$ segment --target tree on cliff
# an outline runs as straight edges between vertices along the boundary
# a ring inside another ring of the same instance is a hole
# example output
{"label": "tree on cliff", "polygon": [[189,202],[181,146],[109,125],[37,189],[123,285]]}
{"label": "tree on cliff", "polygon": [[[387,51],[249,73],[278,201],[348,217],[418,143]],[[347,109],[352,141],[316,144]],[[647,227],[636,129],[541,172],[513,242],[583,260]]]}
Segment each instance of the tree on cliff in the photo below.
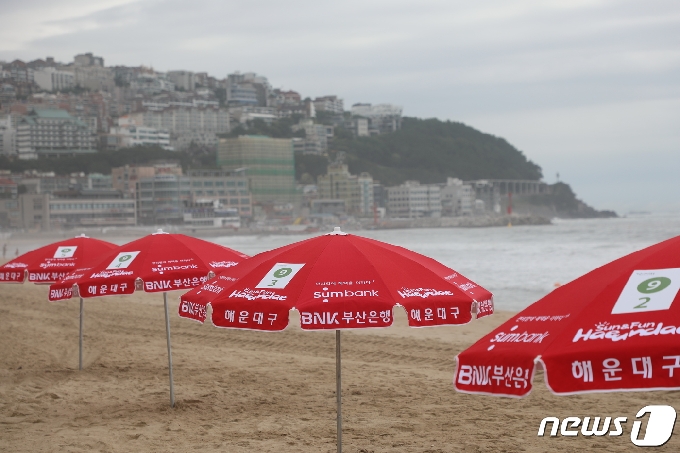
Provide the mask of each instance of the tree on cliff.
{"label": "tree on cliff", "polygon": [[424,183],[438,183],[445,182],[447,177],[457,177],[464,180],[485,179],[515,179],[538,180],[542,177],[542,169],[504,139],[487,134],[460,123],[435,119],[422,119],[405,117],[402,123],[402,129],[392,133],[371,137],[348,137],[345,133],[333,139],[330,145],[333,151],[345,152],[350,171],[355,174],[366,171],[386,185],[398,184],[408,179],[417,179]]}

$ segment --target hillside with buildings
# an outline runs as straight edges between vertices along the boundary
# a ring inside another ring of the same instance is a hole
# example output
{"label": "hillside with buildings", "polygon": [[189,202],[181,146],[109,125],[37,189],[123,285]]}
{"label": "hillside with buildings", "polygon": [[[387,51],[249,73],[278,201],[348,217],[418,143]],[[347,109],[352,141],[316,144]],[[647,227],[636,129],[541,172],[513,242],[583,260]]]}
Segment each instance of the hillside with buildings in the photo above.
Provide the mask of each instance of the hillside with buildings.
{"label": "hillside with buildings", "polygon": [[575,217],[607,216],[616,214],[596,211],[577,199],[567,184],[549,185],[542,181],[541,168],[504,140],[459,123],[403,117],[401,105],[357,103],[346,109],[341,95],[309,97],[289,89],[274,88],[263,74],[233,72],[222,78],[187,70],[158,71],[144,66],[106,66],[104,58],[90,53],[76,55],[72,62],[62,63],[49,57],[32,61],[0,62],[0,229],[44,230],[145,225],[170,225],[188,229],[268,231],[316,229],[341,224],[351,227],[444,226],[478,226],[502,224],[510,212],[518,222],[541,223],[554,216]]}

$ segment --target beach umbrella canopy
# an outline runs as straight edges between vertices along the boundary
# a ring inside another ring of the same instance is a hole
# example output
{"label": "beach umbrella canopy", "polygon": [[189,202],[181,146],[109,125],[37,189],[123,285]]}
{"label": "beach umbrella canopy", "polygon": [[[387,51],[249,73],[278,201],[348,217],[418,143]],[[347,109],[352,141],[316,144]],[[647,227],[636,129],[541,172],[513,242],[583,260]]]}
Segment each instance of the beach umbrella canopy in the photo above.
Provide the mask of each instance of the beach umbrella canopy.
{"label": "beach umbrella canopy", "polygon": [[337,227],[333,233],[312,238],[254,256],[237,267],[228,269],[199,287],[181,296],[179,311],[181,317],[204,322],[208,303],[212,308],[212,321],[215,326],[226,328],[281,331],[289,324],[289,310],[299,310],[301,327],[306,330],[336,330],[336,372],[338,424],[338,451],[341,451],[340,329],[388,327],[393,323],[393,306],[399,305],[405,308],[410,326],[417,327],[466,324],[472,320],[474,311],[478,317],[493,314],[492,294],[455,271],[432,259],[400,247],[358,236],[343,233]]}
{"label": "beach umbrella canopy", "polygon": [[546,385],[555,394],[564,395],[580,393],[645,390],[668,390],[680,388],[680,258],[680,235],[621,258],[592,271],[552,292],[512,318],[457,356],[457,368],[454,380],[455,388],[462,392],[518,397],[526,396],[532,390],[532,379],[538,363],[544,370]]}
{"label": "beach umbrella canopy", "polygon": [[210,272],[217,273],[246,259],[247,255],[217,244],[180,234],[171,234],[160,231],[123,245],[102,254],[98,264],[74,273],[51,286],[49,299],[53,301],[67,299],[74,295],[72,290],[76,287],[80,296],[85,298],[110,295],[131,294],[135,291],[137,282],[145,292],[162,292],[191,289],[206,281]]}
{"label": "beach umbrella canopy", "polygon": [[81,235],[74,238],[56,242],[28,252],[0,266],[0,283],[23,283],[27,278],[29,282],[41,284],[52,283],[59,281],[72,271],[96,260],[104,254],[118,246],[108,242]]}
{"label": "beach umbrella canopy", "polygon": [[217,244],[180,234],[171,234],[158,230],[157,232],[115,248],[103,254],[97,265],[75,270],[60,281],[50,286],[49,300],[54,301],[67,299],[77,294],[85,298],[103,296],[131,294],[138,288],[148,292],[163,292],[164,298],[170,379],[170,393],[171,405],[174,406],[174,389],[172,375],[172,362],[167,297],[167,291],[191,289],[207,281],[210,276],[226,268],[232,267],[247,259],[247,255]]}
{"label": "beach umbrella canopy", "polygon": [[474,310],[479,318],[493,313],[492,294],[488,291],[457,272],[432,259],[401,247],[362,237],[343,233],[337,227],[335,232],[292,244],[256,255],[238,267],[223,272],[205,284],[181,296],[179,316],[204,322],[208,303],[212,308],[212,323],[219,327],[273,331],[282,330],[288,325],[290,309],[296,309],[300,312],[301,328],[307,330],[326,330],[384,327],[392,325],[392,309],[396,304],[405,307],[410,327],[465,324],[471,321]]}
{"label": "beach umbrella canopy", "polygon": [[[77,237],[53,243],[24,254],[7,263],[0,267],[0,282],[9,283],[23,283],[28,276],[28,281],[38,284],[45,284],[57,282],[80,267],[95,263],[107,252],[117,247],[117,245],[101,240],[90,238],[82,234]],[[80,297],[79,350],[79,369],[82,369],[83,301]]]}

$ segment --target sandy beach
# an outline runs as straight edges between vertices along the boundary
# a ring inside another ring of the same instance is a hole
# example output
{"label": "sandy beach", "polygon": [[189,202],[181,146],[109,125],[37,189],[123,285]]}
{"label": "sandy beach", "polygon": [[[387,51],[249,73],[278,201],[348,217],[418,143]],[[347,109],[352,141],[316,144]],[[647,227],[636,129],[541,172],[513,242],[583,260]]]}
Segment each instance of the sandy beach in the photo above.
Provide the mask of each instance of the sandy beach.
{"label": "sandy beach", "polygon": [[[310,333],[293,326],[280,333],[223,330],[177,318],[176,314],[178,292],[170,294],[175,387],[177,408],[169,408],[167,361],[162,296],[140,293],[130,296],[85,300],[85,358],[83,371],[78,371],[78,300],[49,304],[46,285],[1,285],[0,291],[0,451],[127,452],[335,452],[335,349],[333,332]],[[538,374],[533,394],[522,400],[460,394],[452,386],[455,354],[508,318],[511,313],[500,313],[465,326],[416,329],[407,327],[405,316],[398,310],[393,328],[343,332],[343,382],[344,452],[493,452],[594,451],[629,451],[637,448],[629,440],[636,411],[649,404],[671,404],[678,409],[678,392],[623,393],[559,397],[551,395]],[[537,437],[538,424],[545,416],[628,416],[622,437]],[[680,451],[680,435],[676,425],[675,436],[657,451]]]}

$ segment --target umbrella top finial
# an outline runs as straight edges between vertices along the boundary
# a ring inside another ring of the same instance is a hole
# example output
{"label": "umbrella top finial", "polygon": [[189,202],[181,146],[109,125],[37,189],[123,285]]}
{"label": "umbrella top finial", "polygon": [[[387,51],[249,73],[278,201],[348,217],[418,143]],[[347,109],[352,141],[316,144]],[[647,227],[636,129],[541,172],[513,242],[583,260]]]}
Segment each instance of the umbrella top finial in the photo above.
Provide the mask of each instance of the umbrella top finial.
{"label": "umbrella top finial", "polygon": [[88,236],[87,236],[83,233],[79,234],[81,235],[76,236],[76,238],[88,238]]}
{"label": "umbrella top finial", "polygon": [[162,228],[158,228],[156,233],[153,233],[153,235],[162,234],[170,234],[168,233],[163,231]]}
{"label": "umbrella top finial", "polygon": [[347,233],[343,232],[342,232],[340,227],[334,227],[334,228],[333,232],[326,234],[329,235],[347,235]]}

